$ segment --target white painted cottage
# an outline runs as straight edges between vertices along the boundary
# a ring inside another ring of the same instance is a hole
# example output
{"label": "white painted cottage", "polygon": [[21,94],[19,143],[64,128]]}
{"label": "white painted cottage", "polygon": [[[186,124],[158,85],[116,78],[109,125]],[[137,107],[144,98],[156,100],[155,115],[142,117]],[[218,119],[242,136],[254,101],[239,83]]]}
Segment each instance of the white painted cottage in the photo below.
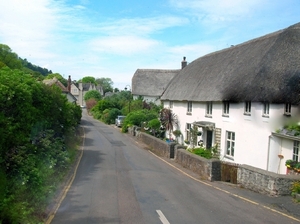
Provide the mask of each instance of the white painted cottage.
{"label": "white painted cottage", "polygon": [[273,172],[286,174],[285,160],[290,159],[295,159],[299,161],[299,137],[281,132],[285,125],[294,124],[300,121],[299,98],[300,64],[300,22],[283,30],[216,52],[207,55],[199,58],[189,64],[174,77],[161,97],[164,107],[170,107],[177,116],[179,123],[178,128],[183,134],[179,141],[182,145],[185,140],[190,140],[190,129],[195,125],[202,134],[198,138],[198,143],[202,141],[205,147],[217,146],[221,160],[241,164],[245,164]]}

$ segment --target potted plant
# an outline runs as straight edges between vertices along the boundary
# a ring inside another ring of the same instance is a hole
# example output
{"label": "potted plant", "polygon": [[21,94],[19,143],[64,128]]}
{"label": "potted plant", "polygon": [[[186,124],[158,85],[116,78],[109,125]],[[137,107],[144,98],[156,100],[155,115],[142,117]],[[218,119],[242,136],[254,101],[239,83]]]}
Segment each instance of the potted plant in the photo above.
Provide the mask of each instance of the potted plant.
{"label": "potted plant", "polygon": [[286,160],[285,165],[288,169],[293,169],[294,167],[294,161],[290,159],[288,160]]}
{"label": "potted plant", "polygon": [[300,162],[296,163],[295,162],[294,169],[295,171],[300,172]]}

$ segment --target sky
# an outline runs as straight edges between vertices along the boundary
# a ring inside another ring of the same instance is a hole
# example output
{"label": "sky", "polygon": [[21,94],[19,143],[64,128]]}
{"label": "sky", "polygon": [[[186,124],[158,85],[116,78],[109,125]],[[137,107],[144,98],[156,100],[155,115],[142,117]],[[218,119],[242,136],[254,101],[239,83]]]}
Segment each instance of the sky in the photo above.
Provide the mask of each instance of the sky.
{"label": "sky", "polygon": [[118,89],[131,88],[131,79],[137,69],[180,69],[183,56],[189,63],[202,56],[288,27],[300,21],[300,0],[174,0],[8,0],[0,0],[0,44],[6,44],[20,57],[34,64],[60,74],[67,79],[70,74],[73,81],[88,76],[99,78],[110,78],[114,82],[113,87]]}

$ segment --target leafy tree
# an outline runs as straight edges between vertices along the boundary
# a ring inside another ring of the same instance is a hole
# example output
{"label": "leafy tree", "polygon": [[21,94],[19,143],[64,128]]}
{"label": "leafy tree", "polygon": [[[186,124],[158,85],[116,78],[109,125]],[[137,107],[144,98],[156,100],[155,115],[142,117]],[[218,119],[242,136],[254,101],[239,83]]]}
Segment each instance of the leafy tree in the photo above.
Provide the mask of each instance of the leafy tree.
{"label": "leafy tree", "polygon": [[12,51],[10,47],[6,45],[2,44],[0,44],[0,61],[7,66],[12,69],[18,69],[22,68],[22,64],[17,54],[13,52]]}
{"label": "leafy tree", "polygon": [[91,90],[89,91],[85,94],[84,99],[85,101],[89,101],[88,100],[93,98],[94,99],[97,101],[101,100],[102,98],[101,94],[96,90]]}
{"label": "leafy tree", "polygon": [[102,86],[104,93],[111,92],[113,92],[113,80],[112,82],[111,78],[98,78],[94,81]]}
{"label": "leafy tree", "polygon": [[96,84],[95,78],[90,76],[85,76],[87,77],[83,77],[81,81],[83,83],[89,83]]}
{"label": "leafy tree", "polygon": [[175,126],[179,124],[178,123],[177,116],[168,108],[163,108],[160,113],[160,120],[163,127],[167,130],[169,134],[169,138],[171,138],[171,135]]}

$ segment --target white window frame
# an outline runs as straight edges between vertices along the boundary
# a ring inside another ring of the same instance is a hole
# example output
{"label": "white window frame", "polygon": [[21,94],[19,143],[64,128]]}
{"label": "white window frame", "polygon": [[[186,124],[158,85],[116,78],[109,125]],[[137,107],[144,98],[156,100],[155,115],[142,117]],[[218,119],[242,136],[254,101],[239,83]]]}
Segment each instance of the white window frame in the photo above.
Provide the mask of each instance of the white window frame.
{"label": "white window frame", "polygon": [[229,112],[230,104],[228,101],[224,101],[223,104],[223,116],[229,116]]}
{"label": "white window frame", "polygon": [[212,111],[213,107],[212,109],[213,105],[212,101],[208,101],[207,103],[206,101],[206,117],[212,117]]}
{"label": "white window frame", "polygon": [[192,124],[190,123],[186,123],[186,139],[184,140],[190,141],[191,139],[191,132]]}
{"label": "white window frame", "polygon": [[193,102],[189,101],[187,103],[187,113],[190,114],[192,113],[192,103]]}
{"label": "white window frame", "polygon": [[226,149],[225,147],[226,152],[226,156],[233,157],[234,157],[235,147],[235,132],[227,131],[226,132],[226,144],[225,142]]}
{"label": "white window frame", "polygon": [[269,117],[270,104],[268,102],[264,102],[263,105],[263,116],[265,117]]}
{"label": "white window frame", "polygon": [[291,114],[291,103],[286,103],[285,106],[284,110],[284,114],[290,116]]}
{"label": "white window frame", "polygon": [[299,155],[299,150],[300,142],[298,141],[294,141],[293,146],[293,157],[292,157],[294,161],[300,162]]}
{"label": "white window frame", "polygon": [[245,104],[244,111],[244,115],[246,115],[250,116],[251,114],[251,101],[246,101]]}

